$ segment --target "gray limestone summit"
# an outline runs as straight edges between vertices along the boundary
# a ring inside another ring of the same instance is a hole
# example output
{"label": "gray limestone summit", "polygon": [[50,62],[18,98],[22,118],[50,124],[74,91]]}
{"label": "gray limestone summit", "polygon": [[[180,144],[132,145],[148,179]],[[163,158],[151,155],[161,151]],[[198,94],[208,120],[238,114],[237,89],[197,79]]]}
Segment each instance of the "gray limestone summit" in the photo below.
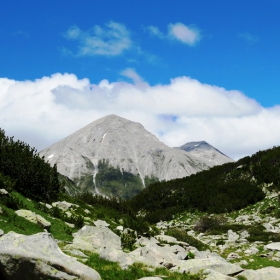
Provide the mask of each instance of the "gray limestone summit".
{"label": "gray limestone summit", "polygon": [[197,157],[199,157],[209,161],[209,162],[213,162],[214,165],[220,165],[224,163],[231,162],[233,162],[233,160],[211,145],[209,144],[205,141],[198,141],[194,142],[189,142],[177,148],[188,152]]}
{"label": "gray limestone summit", "polygon": [[115,115],[108,115],[91,123],[83,128],[49,147],[40,152],[41,156],[52,165],[56,164],[58,172],[71,179],[77,186],[76,190],[65,188],[69,193],[77,191],[86,191],[108,195],[114,195],[122,197],[130,197],[134,195],[151,182],[181,178],[209,168],[215,165],[232,161],[229,157],[221,161],[213,160],[192,153],[187,151],[172,148],[159,141],[156,136],[147,131],[141,124],[125,119]]}

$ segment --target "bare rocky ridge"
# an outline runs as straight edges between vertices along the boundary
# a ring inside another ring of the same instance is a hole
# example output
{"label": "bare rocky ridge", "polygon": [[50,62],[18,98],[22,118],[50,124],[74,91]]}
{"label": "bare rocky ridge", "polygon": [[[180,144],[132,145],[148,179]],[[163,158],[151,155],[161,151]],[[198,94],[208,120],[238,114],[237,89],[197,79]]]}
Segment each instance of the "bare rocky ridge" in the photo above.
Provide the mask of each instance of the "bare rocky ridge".
{"label": "bare rocky ridge", "polygon": [[122,172],[126,171],[139,177],[144,187],[146,178],[154,178],[161,181],[184,177],[209,168],[215,165],[233,161],[229,158],[225,157],[215,157],[215,160],[209,160],[209,157],[190,151],[186,151],[169,147],[157,139],[154,135],[149,132],[139,123],[133,122],[115,115],[108,115],[91,123],[78,131],[49,147],[40,152],[40,156],[44,157],[52,165],[57,164],[57,168],[60,173],[68,177],[75,182],[78,186],[85,176],[91,181],[91,189],[86,190],[98,193],[98,187],[95,183],[96,176],[99,172],[98,163],[103,160],[110,166]]}
{"label": "bare rocky ridge", "polygon": [[205,141],[198,141],[194,142],[189,142],[177,148],[186,151],[199,158],[202,158],[209,161],[209,162],[213,162],[214,164],[218,165],[229,162],[233,162],[233,160],[224,154],[220,151],[209,144]]}

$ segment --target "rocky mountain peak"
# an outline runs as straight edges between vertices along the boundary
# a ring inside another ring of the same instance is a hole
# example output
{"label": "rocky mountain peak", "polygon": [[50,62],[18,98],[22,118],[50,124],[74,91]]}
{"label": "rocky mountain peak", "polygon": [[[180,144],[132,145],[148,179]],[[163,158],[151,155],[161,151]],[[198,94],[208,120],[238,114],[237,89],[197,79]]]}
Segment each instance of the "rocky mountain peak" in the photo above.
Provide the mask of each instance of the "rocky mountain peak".
{"label": "rocky mountain peak", "polygon": [[214,161],[217,165],[222,164],[228,162],[233,162],[233,160],[211,145],[205,141],[192,141],[194,142],[189,142],[177,148],[186,151],[197,157],[201,157],[209,161]]}
{"label": "rocky mountain peak", "polygon": [[[108,194],[112,191],[117,193],[119,189],[131,190],[138,186],[138,190],[152,181],[157,180],[169,180],[187,176],[208,168],[219,163],[194,155],[186,151],[172,148],[159,141],[158,138],[148,131],[140,124],[115,115],[109,115],[95,121],[60,141],[40,152],[51,165],[57,164],[58,171],[72,180],[81,188],[88,191],[99,192]],[[104,185],[109,186],[105,192]],[[110,183],[103,183],[108,181],[110,177]]]}

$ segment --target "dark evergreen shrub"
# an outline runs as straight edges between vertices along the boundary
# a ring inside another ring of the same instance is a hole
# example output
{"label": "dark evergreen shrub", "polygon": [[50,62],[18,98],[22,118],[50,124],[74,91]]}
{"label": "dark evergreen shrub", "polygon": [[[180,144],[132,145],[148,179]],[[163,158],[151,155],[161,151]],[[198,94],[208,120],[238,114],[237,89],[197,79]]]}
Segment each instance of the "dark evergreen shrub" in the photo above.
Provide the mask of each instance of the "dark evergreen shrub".
{"label": "dark evergreen shrub", "polygon": [[8,176],[16,182],[13,188],[24,195],[35,200],[48,201],[52,201],[57,198],[59,191],[59,184],[56,166],[52,167],[39,156],[35,148],[32,148],[27,144],[21,141],[16,141],[11,137],[5,136],[5,131],[0,129],[0,172],[6,176]]}

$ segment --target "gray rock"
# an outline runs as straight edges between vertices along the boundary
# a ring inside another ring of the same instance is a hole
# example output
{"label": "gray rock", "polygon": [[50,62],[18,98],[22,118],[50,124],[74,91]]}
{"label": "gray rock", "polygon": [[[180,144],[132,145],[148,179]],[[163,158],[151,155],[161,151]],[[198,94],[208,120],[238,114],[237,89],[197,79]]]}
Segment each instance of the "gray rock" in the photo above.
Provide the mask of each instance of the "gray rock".
{"label": "gray rock", "polygon": [[87,280],[100,280],[101,278],[99,274],[94,270],[79,262],[74,258],[66,255],[62,252],[53,238],[50,233],[40,233],[28,236],[23,235],[12,232],[10,232],[0,238],[0,274],[4,276],[6,280],[25,280],[48,279],[55,279],[76,280],[80,279]]}
{"label": "gray rock", "polygon": [[280,251],[280,242],[273,242],[271,243],[266,245],[265,247],[270,250],[276,251]]}
{"label": "gray rock", "polygon": [[248,280],[279,280],[280,278],[280,268],[270,267],[266,267],[261,269],[255,270],[246,270],[239,274],[241,276],[247,277],[245,278]]}
{"label": "gray rock", "polygon": [[183,273],[187,273],[196,274],[200,272],[201,270],[210,269],[225,275],[231,275],[236,274],[244,270],[240,267],[240,266],[229,263],[224,260],[213,258],[208,258],[206,259],[193,259],[185,261],[178,261],[177,266],[173,268],[169,269],[172,271],[177,271]]}
{"label": "gray rock", "polygon": [[117,226],[116,229],[117,230],[121,232],[124,230],[124,227],[120,225],[121,226]]}
{"label": "gray rock", "polygon": [[142,237],[142,236],[136,240],[135,244],[140,246],[142,247],[153,243],[154,244],[160,244],[160,243],[157,239],[153,238],[153,237],[149,239],[145,237]]}
{"label": "gray rock", "polygon": [[161,241],[169,243],[176,243],[178,242],[176,238],[166,235],[156,235],[155,238],[159,241]]}
{"label": "gray rock", "polygon": [[85,226],[77,232],[73,234],[74,238],[73,240],[73,244],[70,244],[65,247],[67,249],[73,248],[83,250],[91,251],[95,252],[100,253],[107,248],[117,250],[121,250],[121,238],[109,229],[110,228],[104,227]]}
{"label": "gray rock", "polygon": [[56,202],[53,202],[52,205],[53,207],[57,207],[63,211],[67,211],[71,208],[76,207],[78,208],[79,206],[75,204],[70,203],[65,201],[60,201]]}
{"label": "gray rock", "polygon": [[227,234],[228,236],[228,241],[231,242],[235,242],[239,239],[239,235],[231,230],[228,230]]}
{"label": "gray rock", "polygon": [[0,195],[8,195],[8,192],[4,189],[0,189]]}
{"label": "gray rock", "polygon": [[0,237],[4,235],[4,232],[1,228],[0,231]]}
{"label": "gray rock", "polygon": [[35,213],[29,210],[21,209],[14,212],[19,216],[22,217],[33,223],[35,223],[39,225],[43,228],[49,230],[51,226],[51,223],[49,222],[44,218],[40,215],[38,215]]}
{"label": "gray rock", "polygon": [[93,222],[96,227],[98,227],[102,228],[110,226],[106,221],[100,220],[95,221]]}
{"label": "gray rock", "polygon": [[71,223],[65,222],[66,225],[71,228],[75,228],[75,225]]}
{"label": "gray rock", "polygon": [[251,247],[249,248],[243,252],[247,255],[254,255],[258,253],[260,251],[255,247]]}
{"label": "gray rock", "polygon": [[244,230],[240,232],[240,239],[245,239],[249,237],[250,235],[247,230]]}
{"label": "gray rock", "polygon": [[237,253],[231,252],[233,253],[229,253],[227,257],[227,260],[231,261],[229,260],[234,260],[240,258],[239,254]]}
{"label": "gray rock", "polygon": [[205,269],[203,272],[203,273],[205,276],[204,280],[235,280],[237,279],[220,273],[211,269]]}

